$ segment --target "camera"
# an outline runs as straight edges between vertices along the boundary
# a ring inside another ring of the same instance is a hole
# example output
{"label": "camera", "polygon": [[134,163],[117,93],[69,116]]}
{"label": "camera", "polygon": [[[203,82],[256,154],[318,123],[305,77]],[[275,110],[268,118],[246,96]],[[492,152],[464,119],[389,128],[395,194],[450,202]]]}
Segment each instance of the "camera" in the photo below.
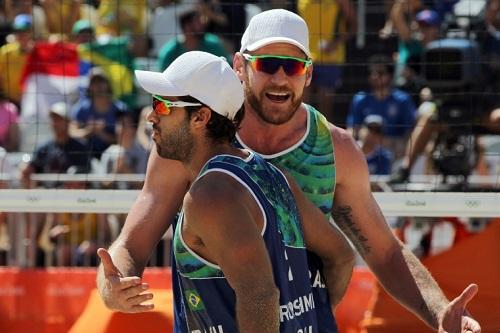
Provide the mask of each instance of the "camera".
{"label": "camera", "polygon": [[437,106],[437,111],[433,118],[434,122],[441,125],[432,154],[432,161],[437,171],[444,176],[461,176],[464,183],[477,164],[479,152],[477,141],[477,135],[482,131],[480,121],[486,110],[482,106],[480,89],[481,75],[481,61],[479,47],[475,41],[467,39],[441,39],[428,44],[424,52],[422,60],[422,74],[427,86],[431,89]]}

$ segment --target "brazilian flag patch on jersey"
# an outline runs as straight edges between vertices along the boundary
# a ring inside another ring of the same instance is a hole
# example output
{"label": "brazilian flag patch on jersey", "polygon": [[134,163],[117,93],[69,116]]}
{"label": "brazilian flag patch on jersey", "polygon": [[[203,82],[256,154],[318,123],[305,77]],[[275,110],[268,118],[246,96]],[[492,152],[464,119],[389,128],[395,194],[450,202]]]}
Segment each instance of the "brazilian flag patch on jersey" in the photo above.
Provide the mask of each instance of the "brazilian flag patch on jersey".
{"label": "brazilian flag patch on jersey", "polygon": [[196,290],[191,289],[185,291],[185,297],[188,305],[191,311],[200,311],[205,309],[203,302]]}

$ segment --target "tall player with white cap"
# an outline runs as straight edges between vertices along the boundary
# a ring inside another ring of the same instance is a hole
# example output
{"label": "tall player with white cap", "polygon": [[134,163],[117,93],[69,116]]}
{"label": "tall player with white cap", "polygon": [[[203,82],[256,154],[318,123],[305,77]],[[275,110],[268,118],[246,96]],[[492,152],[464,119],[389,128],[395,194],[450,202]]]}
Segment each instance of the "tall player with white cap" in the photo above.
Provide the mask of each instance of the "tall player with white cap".
{"label": "tall player with white cap", "polygon": [[[386,289],[403,305],[436,330],[454,332],[480,332],[480,326],[464,309],[477,291],[477,285],[469,285],[461,295],[450,303],[430,274],[413,254],[398,241],[387,226],[384,217],[371,193],[368,169],[363,155],[350,135],[342,129],[330,124],[314,107],[302,103],[303,89],[310,84],[313,68],[309,61],[308,32],[305,22],[295,14],[279,9],[261,13],[251,20],[243,38],[240,53],[235,54],[233,66],[245,88],[245,120],[237,134],[239,144],[262,154],[267,160],[291,173],[307,195],[327,216],[331,216],[349,239]],[[334,308],[343,294],[347,273],[337,275],[340,282],[332,285],[331,280],[334,274],[325,274],[331,303]],[[325,308],[320,284],[315,290],[319,325],[325,327],[324,332],[330,332],[328,315],[320,308]],[[313,257],[310,261],[312,271],[321,267]]]}

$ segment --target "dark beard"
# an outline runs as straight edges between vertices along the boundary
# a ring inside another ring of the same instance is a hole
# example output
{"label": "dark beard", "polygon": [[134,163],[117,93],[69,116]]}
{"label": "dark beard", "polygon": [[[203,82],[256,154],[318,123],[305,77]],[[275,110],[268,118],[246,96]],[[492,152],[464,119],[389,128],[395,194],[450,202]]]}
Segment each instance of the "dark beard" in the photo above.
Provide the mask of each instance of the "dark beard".
{"label": "dark beard", "polygon": [[168,159],[177,160],[184,163],[189,161],[191,159],[193,150],[194,142],[193,138],[186,123],[183,123],[183,125],[172,132],[166,133],[168,134],[164,136],[160,136],[161,142],[156,144],[158,155],[164,158]]}

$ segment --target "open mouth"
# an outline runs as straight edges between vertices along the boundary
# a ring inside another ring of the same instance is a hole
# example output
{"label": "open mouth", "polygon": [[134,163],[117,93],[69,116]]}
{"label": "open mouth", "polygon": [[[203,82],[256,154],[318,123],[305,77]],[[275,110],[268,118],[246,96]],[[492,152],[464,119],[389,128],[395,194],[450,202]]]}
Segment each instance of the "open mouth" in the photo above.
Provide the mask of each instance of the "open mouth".
{"label": "open mouth", "polygon": [[286,102],[290,97],[290,94],[285,92],[266,92],[265,95],[267,98],[273,102],[280,103]]}

